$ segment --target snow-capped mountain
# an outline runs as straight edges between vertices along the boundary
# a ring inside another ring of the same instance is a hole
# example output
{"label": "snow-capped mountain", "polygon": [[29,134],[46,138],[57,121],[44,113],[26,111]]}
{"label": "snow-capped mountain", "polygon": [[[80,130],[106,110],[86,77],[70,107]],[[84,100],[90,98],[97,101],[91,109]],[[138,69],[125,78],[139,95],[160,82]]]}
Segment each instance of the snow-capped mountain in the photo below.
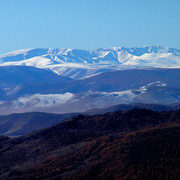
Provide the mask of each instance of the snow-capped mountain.
{"label": "snow-capped mountain", "polygon": [[14,65],[29,66],[33,66],[38,68],[49,69],[60,75],[67,76],[76,79],[84,78],[100,73],[108,71],[117,70],[136,68],[169,68],[180,67],[180,50],[171,48],[158,47],[154,46],[145,46],[140,48],[126,48],[122,47],[106,48],[102,48],[90,51],[84,50],[70,49],[60,48],[62,49],[55,48],[57,49],[40,49],[36,48],[16,51],[6,54],[0,56],[0,66]]}
{"label": "snow-capped mountain", "polygon": [[167,105],[175,105],[180,104],[180,50],[177,49],[151,46],[147,46],[140,48],[126,48],[122,47],[110,48],[103,48],[91,51],[71,49],[29,49],[16,51],[6,54],[0,56],[0,114],[8,114],[12,113],[36,111],[62,113],[81,112],[96,108],[104,108],[118,104],[145,103],[151,103]]}

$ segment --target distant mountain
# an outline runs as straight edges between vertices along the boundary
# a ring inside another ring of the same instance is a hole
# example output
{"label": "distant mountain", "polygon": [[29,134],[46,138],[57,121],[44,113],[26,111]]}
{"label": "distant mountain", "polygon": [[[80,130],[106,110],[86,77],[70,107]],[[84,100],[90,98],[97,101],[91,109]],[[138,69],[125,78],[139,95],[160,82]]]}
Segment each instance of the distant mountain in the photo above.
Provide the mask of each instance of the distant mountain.
{"label": "distant mountain", "polygon": [[[27,85],[31,86],[31,89],[37,85],[39,86],[40,84],[49,83],[58,83],[62,84],[71,80],[70,78],[61,76],[56,74],[50,70],[46,69],[41,69],[33,67],[27,66],[4,66],[0,67],[0,100],[9,100],[13,99],[17,97],[17,93],[25,86]],[[24,93],[27,94],[27,92]]]}
{"label": "distant mountain", "polygon": [[0,66],[15,65],[32,66],[40,68],[49,68],[55,72],[60,75],[67,76],[76,79],[83,78],[97,74],[103,72],[122,69],[139,68],[160,67],[158,68],[171,67],[180,67],[180,50],[177,49],[152,46],[146,46],[139,48],[126,48],[122,47],[106,48],[102,48],[90,51],[85,50],[69,49],[61,48],[63,49],[29,49],[16,51],[6,54],[0,56]]}
{"label": "distant mountain", "polygon": [[103,48],[91,51],[71,49],[29,49],[16,51],[6,54],[0,56],[0,114],[5,114],[29,112],[36,112],[63,113],[82,112],[97,108],[105,108],[120,104],[128,104],[141,103],[148,104],[175,105],[180,104],[180,50],[176,49],[152,46],[146,46],[139,48],[126,48],[122,47],[112,48]]}
{"label": "distant mountain", "polygon": [[102,115],[88,116],[80,115],[69,119],[55,126],[31,133],[21,137],[12,139],[4,136],[0,136],[0,179],[179,179],[179,144],[180,130],[179,125],[180,119],[180,111],[161,112],[157,112],[146,110],[133,109],[128,111],[118,111]]}
{"label": "distant mountain", "polygon": [[71,80],[70,78],[62,76],[60,76],[52,72],[51,70],[47,69],[41,69],[29,66],[0,66],[0,79],[1,87],[13,86],[16,85],[21,84],[25,84],[46,83],[50,83],[48,82],[55,83],[63,83]]}
{"label": "distant mountain", "polygon": [[[180,85],[179,81],[180,77],[180,69],[150,69],[146,70],[140,69],[134,69],[130,70],[105,72],[95,76],[79,80],[72,80],[68,78],[61,77],[54,73],[50,72],[43,70],[39,70],[46,73],[42,76],[46,79],[37,80],[36,80],[36,76],[40,76],[33,72],[23,76],[20,72],[19,75],[23,80],[22,84],[17,83],[12,87],[1,88],[0,105],[0,114],[5,114],[29,112],[38,112],[61,113],[84,112],[96,108],[106,108],[110,106],[121,104],[132,104],[136,103],[151,104],[172,105],[171,106],[180,104]],[[47,72],[51,74],[52,73],[52,81],[46,78]],[[9,76],[7,70],[6,76],[11,78],[11,73]],[[36,83],[32,83],[33,81],[40,81]],[[8,80],[3,82],[8,84]],[[28,80],[30,79],[29,75],[31,76],[32,80]],[[26,67],[27,69],[32,67]],[[16,75],[16,71],[13,71]]]}

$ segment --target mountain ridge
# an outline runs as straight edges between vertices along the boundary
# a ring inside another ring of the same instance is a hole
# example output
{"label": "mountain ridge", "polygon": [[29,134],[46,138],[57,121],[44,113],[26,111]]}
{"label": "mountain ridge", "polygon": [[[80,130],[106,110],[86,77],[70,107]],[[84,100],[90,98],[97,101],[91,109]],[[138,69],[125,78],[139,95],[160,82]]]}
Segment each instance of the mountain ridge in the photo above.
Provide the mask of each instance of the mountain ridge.
{"label": "mountain ridge", "polygon": [[179,82],[180,76],[180,69],[164,69],[133,69],[129,70],[105,72],[95,76],[79,80],[71,80],[64,78],[60,78],[56,73],[54,75],[61,79],[56,82],[49,82],[45,79],[44,83],[32,83],[25,79],[26,84],[18,84],[12,88],[8,89],[0,88],[1,92],[0,101],[0,114],[10,114],[15,112],[19,113],[26,112],[35,111],[55,113],[63,113],[82,112],[96,108],[104,108],[119,104],[125,104],[140,103],[149,104],[174,105],[180,104],[180,86]]}
{"label": "mountain ridge", "polygon": [[171,111],[180,109],[180,105],[176,106],[165,106],[153,104],[132,104],[128,105],[126,104],[122,104],[102,109],[94,109],[81,113],[80,112],[65,114],[59,114],[45,113],[39,112],[17,113],[12,114],[8,115],[0,115],[0,135],[5,135],[11,137],[15,137],[19,136],[24,135],[30,132],[44,128],[52,126],[68,118],[70,118],[81,114],[82,115],[92,115],[103,114],[112,112],[117,111],[127,111],[133,109],[144,109],[151,110],[159,112],[167,111]]}
{"label": "mountain ridge", "polygon": [[178,48],[174,48],[161,46],[152,46],[144,45],[146,46],[138,47],[133,47],[129,48],[121,46],[117,47],[99,48],[92,50],[81,49],[63,48],[36,48],[22,49],[13,51],[6,53],[0,55],[0,57],[13,55],[26,54],[30,51],[36,51],[36,53],[40,52],[42,53],[36,55],[41,55],[46,52],[48,52],[48,54],[61,54],[67,55],[68,52],[77,51],[91,52],[92,55],[93,53],[94,52],[104,50],[108,51],[111,50],[116,51],[120,51],[124,50],[128,52],[137,56],[139,55],[143,55],[145,53],[164,53],[166,52],[173,53],[177,54],[180,53],[180,51]]}
{"label": "mountain ridge", "polygon": [[123,47],[101,48],[89,51],[87,50],[74,49],[62,48],[38,48],[26,49],[0,55],[0,66],[13,65],[17,65],[32,66],[40,68],[48,68],[60,75],[67,76],[76,79],[84,78],[88,76],[106,71],[118,70],[122,69],[141,68],[153,68],[157,67],[162,68],[166,67],[167,68],[180,67],[180,50],[172,48],[167,48],[160,46],[146,46],[139,48],[127,48]]}
{"label": "mountain ridge", "polygon": [[101,115],[87,116],[81,115],[71,118],[52,127],[44,129],[16,138],[9,138],[4,136],[0,136],[0,179],[64,179],[105,179],[179,179],[179,143],[180,128],[179,124],[180,110],[167,112],[155,112],[150,110],[136,109],[126,111],[118,111]]}
{"label": "mountain ridge", "polygon": [[[179,70],[180,72],[180,50],[177,49],[152,46],[146,46],[139,48],[128,48],[122,47],[106,48],[102,48],[92,51],[62,48],[51,49],[40,49],[35,48],[31,49],[16,51],[0,56],[0,80],[1,84],[0,93],[0,114],[10,114],[18,111],[19,113],[33,111],[61,113],[83,112],[95,108],[104,108],[119,104],[143,103],[147,104],[176,105],[180,102]],[[42,73],[34,73],[33,68],[36,68],[36,72],[44,72]]]}

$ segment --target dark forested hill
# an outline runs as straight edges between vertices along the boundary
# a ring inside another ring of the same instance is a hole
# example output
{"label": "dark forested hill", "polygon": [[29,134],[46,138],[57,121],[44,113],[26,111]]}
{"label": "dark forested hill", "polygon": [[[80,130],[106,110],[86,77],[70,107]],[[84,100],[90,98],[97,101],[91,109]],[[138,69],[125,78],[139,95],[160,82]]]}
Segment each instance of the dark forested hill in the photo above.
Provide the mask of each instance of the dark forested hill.
{"label": "dark forested hill", "polygon": [[[52,126],[58,123],[63,121],[64,119],[72,117],[79,114],[78,112],[76,113],[56,114],[37,112],[30,112],[28,113],[20,113],[12,114],[4,116],[0,115],[0,135],[4,135],[12,137],[16,137],[19,136],[24,135],[30,132],[44,128]],[[123,111],[132,109],[136,108],[141,109],[147,109],[157,111],[167,111],[180,109],[180,105],[174,106],[167,106],[152,104],[131,104],[129,105],[123,104],[101,109],[93,109],[82,114],[87,115],[103,114],[108,112],[119,111]]]}
{"label": "dark forested hill", "polygon": [[80,115],[70,118],[55,126],[38,131],[32,133],[18,138],[11,139],[4,136],[0,136],[0,179],[180,179],[179,157],[180,123],[180,110],[165,112],[157,112],[149,110],[139,109],[133,109],[126,111],[119,111],[108,113],[101,115],[88,116]]}

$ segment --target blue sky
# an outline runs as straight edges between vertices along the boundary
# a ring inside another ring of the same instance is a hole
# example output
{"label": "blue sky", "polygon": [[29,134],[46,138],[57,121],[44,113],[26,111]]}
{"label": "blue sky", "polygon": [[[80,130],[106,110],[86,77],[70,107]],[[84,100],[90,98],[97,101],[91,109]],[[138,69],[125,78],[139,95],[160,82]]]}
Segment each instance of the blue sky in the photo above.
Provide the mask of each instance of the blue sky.
{"label": "blue sky", "polygon": [[102,47],[112,47],[116,46],[133,47],[138,47],[146,45],[159,45],[177,48],[180,49],[180,0],[0,0],[0,54],[20,49],[40,47],[45,48],[67,48],[86,49],[90,50]]}

